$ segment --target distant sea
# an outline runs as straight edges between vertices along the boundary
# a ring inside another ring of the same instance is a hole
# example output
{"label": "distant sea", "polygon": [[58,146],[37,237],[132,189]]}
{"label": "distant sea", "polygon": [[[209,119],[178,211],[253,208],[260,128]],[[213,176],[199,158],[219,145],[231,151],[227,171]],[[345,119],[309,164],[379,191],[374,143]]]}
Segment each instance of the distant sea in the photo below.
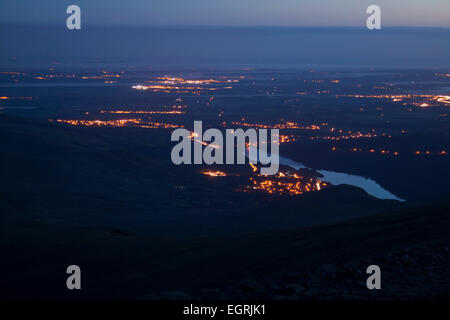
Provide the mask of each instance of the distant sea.
{"label": "distant sea", "polygon": [[66,65],[70,67],[78,66],[111,67],[133,67],[170,65],[215,66],[255,66],[288,67],[292,66],[307,67],[398,67],[402,68],[443,67],[450,67],[450,28],[386,28],[379,30],[368,30],[364,28],[254,27],[106,27],[84,25],[80,31],[68,31],[63,23],[59,26],[0,26],[0,68],[40,66],[51,64]]}

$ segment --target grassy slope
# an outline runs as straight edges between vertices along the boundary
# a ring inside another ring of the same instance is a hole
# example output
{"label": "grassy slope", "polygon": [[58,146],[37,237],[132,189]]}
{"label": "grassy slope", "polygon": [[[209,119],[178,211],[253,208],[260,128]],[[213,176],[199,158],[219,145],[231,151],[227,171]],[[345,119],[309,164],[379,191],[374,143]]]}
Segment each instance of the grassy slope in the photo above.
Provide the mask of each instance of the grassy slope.
{"label": "grassy slope", "polygon": [[[3,265],[9,277],[3,277],[2,294],[11,297],[17,296],[28,297],[139,297],[163,291],[180,290],[195,294],[206,288],[220,288],[237,283],[246,277],[276,279],[284,275],[313,269],[325,264],[344,263],[417,245],[431,245],[449,240],[450,214],[450,201],[441,204],[409,209],[357,219],[336,224],[284,231],[276,231],[233,237],[187,239],[168,239],[126,235],[114,230],[82,229],[21,223],[3,225],[2,238]],[[64,289],[65,267],[70,264],[78,264],[82,267],[84,286],[82,293],[70,293]]]}

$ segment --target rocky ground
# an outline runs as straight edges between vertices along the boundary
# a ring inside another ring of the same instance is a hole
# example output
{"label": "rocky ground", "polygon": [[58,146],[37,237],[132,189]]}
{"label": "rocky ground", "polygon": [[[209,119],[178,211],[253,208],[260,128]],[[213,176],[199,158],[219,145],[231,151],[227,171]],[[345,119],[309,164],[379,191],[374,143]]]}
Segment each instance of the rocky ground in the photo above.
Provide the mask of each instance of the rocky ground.
{"label": "rocky ground", "polygon": [[[450,298],[450,279],[448,272],[450,265],[449,242],[439,244],[432,247],[418,246],[390,252],[386,255],[376,256],[346,264],[326,264],[316,269],[307,272],[290,274],[277,281],[264,281],[264,279],[245,279],[239,284],[222,289],[212,289],[194,297],[180,291],[166,292],[156,295],[149,295],[145,297],[149,299],[178,300],[182,299],[215,300],[229,299],[246,300],[383,300],[438,300]],[[367,275],[366,267],[373,264],[380,265],[382,286],[381,290],[368,290],[366,286]]]}
{"label": "rocky ground", "polygon": [[[334,300],[375,299],[450,299],[450,279],[448,272],[450,265],[450,258],[449,243],[445,243],[431,248],[419,246],[389,253],[385,256],[376,256],[349,264],[326,264],[317,269],[310,272],[289,275],[279,282],[260,283],[250,280],[243,282],[239,287],[229,288],[223,293],[218,291],[209,293],[219,298],[233,296],[237,299],[287,299],[291,300],[304,299],[330,299]],[[367,290],[366,281],[369,275],[365,273],[367,266],[374,264],[381,266],[382,282],[381,290]],[[211,295],[207,295],[200,298],[206,298]]]}

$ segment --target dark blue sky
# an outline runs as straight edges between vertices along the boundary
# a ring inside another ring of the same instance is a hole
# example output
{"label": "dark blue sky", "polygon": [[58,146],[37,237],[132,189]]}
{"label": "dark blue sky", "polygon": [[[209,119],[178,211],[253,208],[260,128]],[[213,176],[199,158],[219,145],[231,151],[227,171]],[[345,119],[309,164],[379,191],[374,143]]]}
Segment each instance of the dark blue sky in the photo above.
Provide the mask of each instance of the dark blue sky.
{"label": "dark blue sky", "polygon": [[301,26],[365,26],[365,9],[372,4],[378,4],[382,10],[382,26],[423,26],[450,27],[450,0],[127,0],[79,0],[73,1],[57,0],[0,0],[0,23],[43,23],[52,24],[65,23],[65,8],[72,3],[81,6],[83,25],[226,25],[237,26],[258,25]]}

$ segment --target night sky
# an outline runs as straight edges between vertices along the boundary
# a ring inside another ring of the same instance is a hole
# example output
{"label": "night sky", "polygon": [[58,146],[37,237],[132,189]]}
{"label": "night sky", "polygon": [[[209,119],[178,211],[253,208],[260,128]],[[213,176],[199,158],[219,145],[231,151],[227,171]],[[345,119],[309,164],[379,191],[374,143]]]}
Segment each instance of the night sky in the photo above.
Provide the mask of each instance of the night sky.
{"label": "night sky", "polygon": [[382,26],[415,26],[450,27],[450,0],[300,0],[131,0],[127,1],[119,0],[79,0],[75,1],[35,0],[1,0],[0,5],[0,24],[7,24],[55,24],[64,23],[66,18],[65,8],[72,3],[81,6],[83,23],[94,25],[213,25],[236,26],[253,26],[257,25],[276,26],[365,26],[366,15],[365,10],[370,4],[378,4],[382,10]]}

